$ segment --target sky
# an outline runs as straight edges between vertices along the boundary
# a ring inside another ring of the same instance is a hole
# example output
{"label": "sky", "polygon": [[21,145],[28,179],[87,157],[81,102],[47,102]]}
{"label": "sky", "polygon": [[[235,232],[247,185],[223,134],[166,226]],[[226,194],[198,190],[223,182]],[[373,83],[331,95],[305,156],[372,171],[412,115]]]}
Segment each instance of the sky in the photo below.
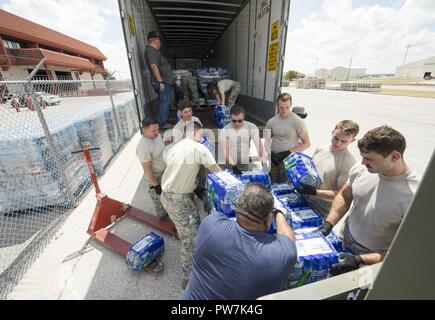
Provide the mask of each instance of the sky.
{"label": "sky", "polygon": [[352,67],[366,68],[368,73],[395,73],[396,67],[403,64],[406,52],[406,46],[410,45],[406,59],[407,63],[435,55],[435,0],[324,0],[291,0],[289,26],[286,49],[286,56],[284,70],[292,69],[307,74],[313,74],[315,68],[325,68],[329,69],[339,66],[348,67],[352,58]]}
{"label": "sky", "polygon": [[[435,55],[435,0],[291,0],[289,25],[284,70],[293,69],[306,74],[312,74],[315,68],[331,68],[342,65],[348,68],[351,58],[353,67],[367,68],[367,73],[394,73],[396,67],[403,63],[407,45],[411,45],[405,62],[415,61]],[[105,63],[106,68],[112,71],[117,71],[117,79],[129,78],[130,74],[117,0],[0,0],[0,8],[98,47],[109,58]]]}

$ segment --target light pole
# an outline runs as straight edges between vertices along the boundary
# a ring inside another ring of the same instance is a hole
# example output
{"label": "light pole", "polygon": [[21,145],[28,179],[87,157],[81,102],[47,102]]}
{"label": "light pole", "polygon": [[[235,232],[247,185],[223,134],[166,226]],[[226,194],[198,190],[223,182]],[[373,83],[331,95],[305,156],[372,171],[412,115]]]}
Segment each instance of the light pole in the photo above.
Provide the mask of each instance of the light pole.
{"label": "light pole", "polygon": [[403,62],[402,66],[403,65],[404,65],[406,60],[409,48],[413,46],[409,44],[407,45],[406,46],[406,50]]}

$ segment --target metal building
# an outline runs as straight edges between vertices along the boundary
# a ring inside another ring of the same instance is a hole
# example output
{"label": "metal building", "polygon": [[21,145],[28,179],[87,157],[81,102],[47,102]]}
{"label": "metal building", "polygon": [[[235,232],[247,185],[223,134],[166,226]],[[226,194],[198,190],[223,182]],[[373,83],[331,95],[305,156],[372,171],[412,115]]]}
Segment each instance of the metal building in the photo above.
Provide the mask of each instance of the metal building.
{"label": "metal building", "polygon": [[400,66],[396,68],[396,78],[424,78],[435,77],[435,56],[433,56],[428,58],[420,60]]}

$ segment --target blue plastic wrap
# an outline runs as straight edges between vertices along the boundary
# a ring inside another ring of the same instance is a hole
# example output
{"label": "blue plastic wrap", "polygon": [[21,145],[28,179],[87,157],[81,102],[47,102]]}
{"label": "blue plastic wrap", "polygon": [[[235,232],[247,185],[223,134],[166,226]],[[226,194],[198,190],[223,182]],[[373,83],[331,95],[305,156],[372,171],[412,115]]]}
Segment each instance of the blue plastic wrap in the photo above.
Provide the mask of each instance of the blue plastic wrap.
{"label": "blue plastic wrap", "polygon": [[213,119],[217,126],[222,129],[223,128],[228,124],[231,122],[230,117],[230,108],[224,105],[217,105],[214,110],[213,113]]}
{"label": "blue plastic wrap", "polygon": [[317,227],[323,224],[323,219],[312,209],[308,207],[303,207],[299,208],[296,208],[289,210],[289,212],[291,220],[291,225],[293,229],[296,229],[308,227]]}
{"label": "blue plastic wrap", "polygon": [[222,171],[214,173],[208,175],[206,185],[207,192],[206,193],[206,200],[207,204],[206,211],[210,212],[209,210],[215,209],[220,212],[224,213],[230,216],[234,216],[234,201],[238,196],[243,186],[243,183],[228,171]]}
{"label": "blue plastic wrap", "polygon": [[103,174],[105,166],[106,166],[114,154],[112,147],[112,143],[108,131],[104,114],[100,113],[94,115],[91,117],[78,120],[74,125],[76,129],[80,144],[83,147],[100,148],[99,155],[100,155],[98,159],[93,159],[93,163],[95,170],[98,174]]}
{"label": "blue plastic wrap", "polygon": [[301,197],[297,192],[293,191],[288,193],[279,195],[277,197],[282,204],[287,208],[292,209],[297,209],[303,207],[307,205],[305,200],[301,198]]}
{"label": "blue plastic wrap", "polygon": [[160,256],[164,253],[164,239],[158,235],[151,231],[150,233],[133,245],[129,251],[126,256],[126,262],[129,268],[134,270],[138,272],[142,271],[156,260]]}
{"label": "blue plastic wrap", "polygon": [[321,185],[322,181],[320,176],[317,171],[312,160],[312,158],[302,153],[297,152],[291,154],[283,161],[285,170],[293,187],[297,188],[303,183],[317,188]]}
{"label": "blue plastic wrap", "polygon": [[332,265],[338,262],[339,258],[337,251],[334,248],[324,236],[316,233],[317,234],[298,234],[296,241],[297,252],[298,254],[297,261],[292,271],[286,288],[291,288],[325,279],[328,277],[328,271]]}
{"label": "blue plastic wrap", "polygon": [[270,188],[271,181],[269,176],[266,172],[262,171],[243,171],[241,176],[240,177],[241,181],[245,183],[245,184],[250,183],[256,183],[263,184],[265,187]]}
{"label": "blue plastic wrap", "polygon": [[286,183],[274,183],[272,184],[271,185],[271,190],[273,194],[277,196],[282,195],[288,194],[294,191],[292,190],[295,190]]}
{"label": "blue plastic wrap", "polygon": [[[329,242],[334,248],[338,253],[343,252],[342,243],[342,242],[338,236],[336,235],[334,231],[332,231],[326,238]],[[296,238],[303,234],[311,233],[318,228],[314,227],[308,227],[310,228],[305,228],[295,229],[294,231]]]}

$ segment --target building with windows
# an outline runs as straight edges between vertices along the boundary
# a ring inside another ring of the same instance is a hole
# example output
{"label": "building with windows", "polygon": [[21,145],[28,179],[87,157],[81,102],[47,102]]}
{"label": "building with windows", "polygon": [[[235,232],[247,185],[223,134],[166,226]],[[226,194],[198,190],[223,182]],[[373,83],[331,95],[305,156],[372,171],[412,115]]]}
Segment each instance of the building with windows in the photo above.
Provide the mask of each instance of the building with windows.
{"label": "building with windows", "polygon": [[108,59],[96,47],[56,31],[17,16],[0,9],[0,79],[7,80],[24,80],[39,62],[44,58],[47,58],[43,66],[36,75],[38,79],[57,80],[103,80],[104,66],[103,62]]}

